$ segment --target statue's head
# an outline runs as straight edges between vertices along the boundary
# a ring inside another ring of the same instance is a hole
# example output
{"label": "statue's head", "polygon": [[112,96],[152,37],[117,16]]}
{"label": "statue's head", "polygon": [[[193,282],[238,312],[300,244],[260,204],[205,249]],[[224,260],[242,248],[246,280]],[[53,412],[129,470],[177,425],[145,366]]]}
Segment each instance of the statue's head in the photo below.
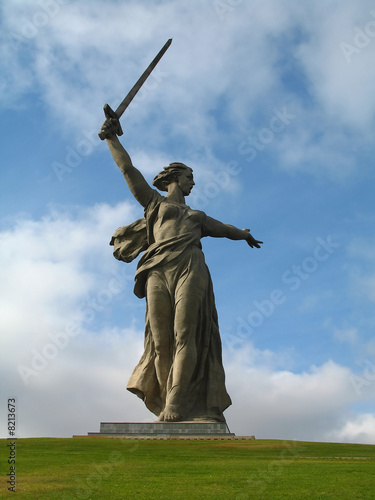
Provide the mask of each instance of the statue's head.
{"label": "statue's head", "polygon": [[188,195],[194,185],[193,174],[193,170],[185,164],[179,162],[175,162],[167,166],[155,177],[153,181],[153,185],[157,188],[162,191],[168,191],[168,185],[173,182],[177,182],[183,192],[184,196]]}

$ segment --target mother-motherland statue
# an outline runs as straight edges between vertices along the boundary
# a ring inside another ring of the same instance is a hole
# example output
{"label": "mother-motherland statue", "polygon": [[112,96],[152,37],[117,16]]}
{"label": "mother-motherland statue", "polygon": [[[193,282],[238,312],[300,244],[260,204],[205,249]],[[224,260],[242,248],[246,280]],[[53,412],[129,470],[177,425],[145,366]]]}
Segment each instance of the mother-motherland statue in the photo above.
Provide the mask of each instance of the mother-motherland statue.
{"label": "mother-motherland statue", "polygon": [[[219,221],[186,205],[185,197],[189,195],[194,185],[192,169],[182,163],[175,162],[164,168],[153,180],[154,188],[149,185],[139,170],[133,166],[130,156],[121,144],[117,136],[122,134],[116,114],[107,108],[106,119],[101,128],[100,137],[106,141],[114,160],[123,174],[131,193],[144,209],[144,217],[127,226],[119,228],[112,237],[111,243],[114,247],[114,257],[129,263],[142,252],[136,271],[134,292],[137,297],[146,299],[144,352],[129,380],[127,389],[141,398],[149,410],[155,414],[160,422],[191,421],[225,421],[223,412],[232,403],[226,390],[224,369],[222,363],[222,349],[212,283],[202,250],[201,239],[207,236],[243,240],[251,247],[260,248],[261,241],[255,240],[248,229],[241,229]],[[163,197],[157,190],[167,192]]]}

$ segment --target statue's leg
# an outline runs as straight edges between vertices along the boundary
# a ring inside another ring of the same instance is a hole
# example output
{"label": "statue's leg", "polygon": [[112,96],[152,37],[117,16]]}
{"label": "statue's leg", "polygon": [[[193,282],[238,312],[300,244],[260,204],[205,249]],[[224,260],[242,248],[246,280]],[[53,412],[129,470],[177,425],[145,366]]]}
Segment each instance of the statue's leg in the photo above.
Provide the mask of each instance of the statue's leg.
{"label": "statue's leg", "polygon": [[202,305],[207,288],[207,282],[205,273],[200,270],[192,270],[187,277],[181,279],[181,285],[176,287],[174,328],[175,338],[175,353],[173,365],[173,377],[171,387],[167,395],[167,401],[163,419],[173,421],[183,418],[183,409],[186,398],[196,368],[198,355],[197,350],[196,333],[199,329],[199,323],[203,314]]}
{"label": "statue's leg", "polygon": [[169,294],[167,289],[160,277],[157,273],[150,273],[147,281],[146,296],[148,307],[149,321],[155,348],[155,367],[161,395],[163,403],[165,404],[168,377],[171,369],[173,352],[173,311]]}

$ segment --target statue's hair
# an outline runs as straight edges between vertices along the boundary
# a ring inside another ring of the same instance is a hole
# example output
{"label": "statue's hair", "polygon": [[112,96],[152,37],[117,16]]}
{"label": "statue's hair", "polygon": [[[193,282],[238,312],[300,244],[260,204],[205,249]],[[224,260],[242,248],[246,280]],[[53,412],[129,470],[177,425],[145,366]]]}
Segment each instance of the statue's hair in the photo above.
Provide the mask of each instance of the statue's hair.
{"label": "statue's hair", "polygon": [[153,185],[157,188],[162,191],[168,191],[168,186],[171,182],[176,181],[178,177],[182,172],[183,170],[187,170],[190,172],[194,171],[190,167],[180,162],[173,162],[168,166],[164,167],[163,171],[159,172],[159,174],[155,177],[153,181]]}

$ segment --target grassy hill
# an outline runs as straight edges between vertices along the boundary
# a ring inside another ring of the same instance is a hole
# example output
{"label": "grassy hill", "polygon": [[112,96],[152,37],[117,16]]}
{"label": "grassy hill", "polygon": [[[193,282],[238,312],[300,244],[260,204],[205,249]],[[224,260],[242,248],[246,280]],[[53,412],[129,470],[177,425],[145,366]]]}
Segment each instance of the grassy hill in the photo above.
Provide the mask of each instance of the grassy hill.
{"label": "grassy hill", "polygon": [[[341,499],[375,499],[375,445],[337,444],[271,440],[141,440],[85,438],[58,439],[54,438],[16,439],[16,498],[37,499],[201,499],[207,498],[243,500],[262,499]],[[11,464],[8,463],[10,441],[3,439],[0,443],[1,498],[8,497],[13,493],[7,492]]]}

